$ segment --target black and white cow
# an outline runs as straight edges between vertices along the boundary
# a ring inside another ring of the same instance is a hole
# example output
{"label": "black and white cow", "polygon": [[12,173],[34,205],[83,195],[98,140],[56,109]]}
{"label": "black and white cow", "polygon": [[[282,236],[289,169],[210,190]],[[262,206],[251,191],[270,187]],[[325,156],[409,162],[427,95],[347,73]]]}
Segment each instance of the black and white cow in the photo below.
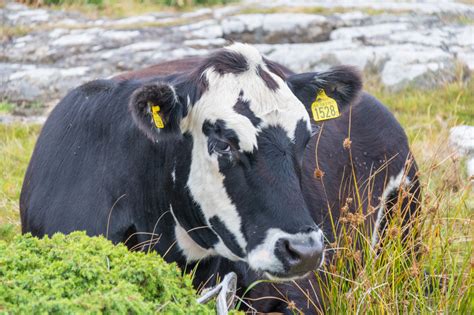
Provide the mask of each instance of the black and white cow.
{"label": "black and white cow", "polygon": [[[321,73],[292,74],[289,70],[264,58],[255,48],[242,44],[233,44],[206,57],[170,62],[143,72],[131,73],[115,78],[90,82],[72,91],[56,106],[42,129],[24,180],[20,201],[22,232],[40,236],[83,229],[90,235],[105,235],[114,242],[125,242],[128,248],[157,251],[168,261],[174,261],[187,270],[196,269],[195,285],[215,283],[217,274],[237,271],[242,292],[254,281],[262,277],[281,280],[298,279],[317,269],[324,261],[324,240],[331,242],[335,236],[328,221],[328,210],[337,218],[348,193],[341,193],[340,185],[349,164],[348,150],[343,147],[351,123],[352,157],[356,172],[361,181],[373,175],[370,170],[389,162],[375,182],[372,195],[364,202],[379,205],[379,211],[366,216],[377,226],[372,230],[375,244],[389,216],[389,203],[394,203],[401,185],[410,186],[417,192],[416,168],[405,168],[409,151],[406,136],[391,114],[373,97],[360,92],[362,83],[358,72],[349,67],[340,67]],[[312,121],[310,108],[320,90],[336,101],[342,116],[322,124]],[[260,311],[286,311],[286,304],[276,300],[254,303]],[[306,297],[295,290],[285,288],[287,296],[308,313]],[[262,287],[253,297],[272,291],[274,287]],[[315,168],[325,173],[320,179],[313,176]]]}

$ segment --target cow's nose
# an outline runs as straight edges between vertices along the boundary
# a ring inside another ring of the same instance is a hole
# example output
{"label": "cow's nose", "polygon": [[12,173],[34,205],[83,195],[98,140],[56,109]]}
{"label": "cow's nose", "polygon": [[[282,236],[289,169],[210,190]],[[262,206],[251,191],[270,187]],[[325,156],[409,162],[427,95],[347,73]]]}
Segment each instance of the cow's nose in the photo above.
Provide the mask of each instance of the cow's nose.
{"label": "cow's nose", "polygon": [[323,255],[324,245],[322,240],[317,240],[311,237],[307,237],[306,239],[300,239],[282,238],[277,241],[275,252],[277,256],[282,262],[287,272],[290,276],[300,276],[308,272],[316,269],[320,266]]}

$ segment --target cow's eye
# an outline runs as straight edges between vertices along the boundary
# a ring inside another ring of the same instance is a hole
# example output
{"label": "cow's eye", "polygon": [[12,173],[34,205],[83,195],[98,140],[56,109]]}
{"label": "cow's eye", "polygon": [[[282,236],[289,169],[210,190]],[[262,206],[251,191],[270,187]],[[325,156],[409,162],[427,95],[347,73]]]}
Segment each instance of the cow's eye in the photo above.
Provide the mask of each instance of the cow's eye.
{"label": "cow's eye", "polygon": [[229,143],[222,141],[217,141],[215,144],[214,149],[217,153],[224,154],[230,154],[231,152],[231,147]]}

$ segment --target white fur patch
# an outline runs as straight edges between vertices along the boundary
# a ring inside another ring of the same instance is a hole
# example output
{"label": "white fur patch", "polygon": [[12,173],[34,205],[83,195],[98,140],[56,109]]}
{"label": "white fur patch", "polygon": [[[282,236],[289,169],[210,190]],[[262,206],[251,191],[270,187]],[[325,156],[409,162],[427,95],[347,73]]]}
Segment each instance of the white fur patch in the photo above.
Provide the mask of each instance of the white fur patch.
{"label": "white fur patch", "polygon": [[404,170],[402,169],[399,174],[395,177],[391,176],[389,181],[382,194],[377,216],[375,223],[373,232],[371,246],[375,247],[379,241],[380,231],[379,232],[381,222],[385,214],[386,209],[385,208],[387,199],[389,195],[395,191],[399,190],[403,186],[407,186],[410,184],[410,180],[408,176],[406,176]]}
{"label": "white fur patch", "polygon": [[199,245],[192,239],[188,233],[179,223],[174,213],[171,204],[170,207],[170,211],[174,219],[175,223],[175,232],[176,242],[179,248],[184,256],[188,262],[195,261],[202,259],[206,257],[216,255],[215,251],[212,249],[207,249],[203,248]]}
{"label": "white fur patch", "polygon": [[[187,184],[192,197],[200,206],[207,223],[210,226],[209,220],[214,216],[218,217],[232,234],[244,253],[246,252],[247,243],[241,231],[241,219],[235,206],[227,194],[224,184],[224,177],[219,171],[218,164],[216,156],[209,156],[207,150],[206,139],[203,134],[203,137],[195,137],[193,147],[190,173]],[[236,260],[236,255],[230,255],[230,250],[223,252],[219,252],[220,255],[232,260]],[[221,239],[220,241],[223,245],[218,247],[221,249],[225,247]]]}
{"label": "white fur patch", "polygon": [[211,249],[205,249],[200,246],[191,238],[187,232],[180,224],[176,222],[175,229],[175,233],[177,244],[188,262],[196,261],[215,254],[215,251]]}

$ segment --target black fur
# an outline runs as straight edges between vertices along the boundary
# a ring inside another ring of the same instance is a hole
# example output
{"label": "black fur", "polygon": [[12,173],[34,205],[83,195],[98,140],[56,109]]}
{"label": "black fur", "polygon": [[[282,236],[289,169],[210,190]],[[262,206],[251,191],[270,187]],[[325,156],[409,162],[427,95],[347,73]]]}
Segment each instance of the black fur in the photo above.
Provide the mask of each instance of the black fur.
{"label": "black fur", "polygon": [[305,106],[310,114],[311,112],[311,105],[314,101],[320,89],[323,89],[328,96],[336,100],[341,112],[348,108],[348,105],[355,103],[357,100],[362,88],[362,80],[360,72],[355,67],[349,66],[337,66],[327,71],[319,73],[313,72],[292,75],[288,79],[288,85]]}
{"label": "black fur", "polygon": [[201,66],[200,70],[201,72],[205,69],[209,68],[213,68],[216,72],[222,75],[229,73],[238,74],[247,71],[249,67],[248,63],[245,57],[241,54],[237,52],[226,50],[219,50],[209,56],[206,60]]}
{"label": "black fur", "polygon": [[241,91],[236,103],[233,108],[238,113],[248,118],[252,124],[256,127],[261,123],[261,119],[257,117],[254,113],[250,108],[250,106],[249,102],[243,99],[243,91]]}
{"label": "black fur", "polygon": [[[179,127],[179,124],[183,116],[183,105],[178,101],[178,97],[172,87],[165,83],[153,83],[147,84],[133,92],[129,105],[132,116],[138,126],[153,142],[171,137],[176,137],[181,135]],[[160,129],[156,127],[152,120],[150,102],[161,107],[160,114],[164,123],[164,128]]]}
{"label": "black fur", "polygon": [[279,88],[279,86],[277,82],[271,77],[271,75],[260,66],[258,66],[257,69],[257,73],[262,79],[265,83],[268,88],[273,91]]}

